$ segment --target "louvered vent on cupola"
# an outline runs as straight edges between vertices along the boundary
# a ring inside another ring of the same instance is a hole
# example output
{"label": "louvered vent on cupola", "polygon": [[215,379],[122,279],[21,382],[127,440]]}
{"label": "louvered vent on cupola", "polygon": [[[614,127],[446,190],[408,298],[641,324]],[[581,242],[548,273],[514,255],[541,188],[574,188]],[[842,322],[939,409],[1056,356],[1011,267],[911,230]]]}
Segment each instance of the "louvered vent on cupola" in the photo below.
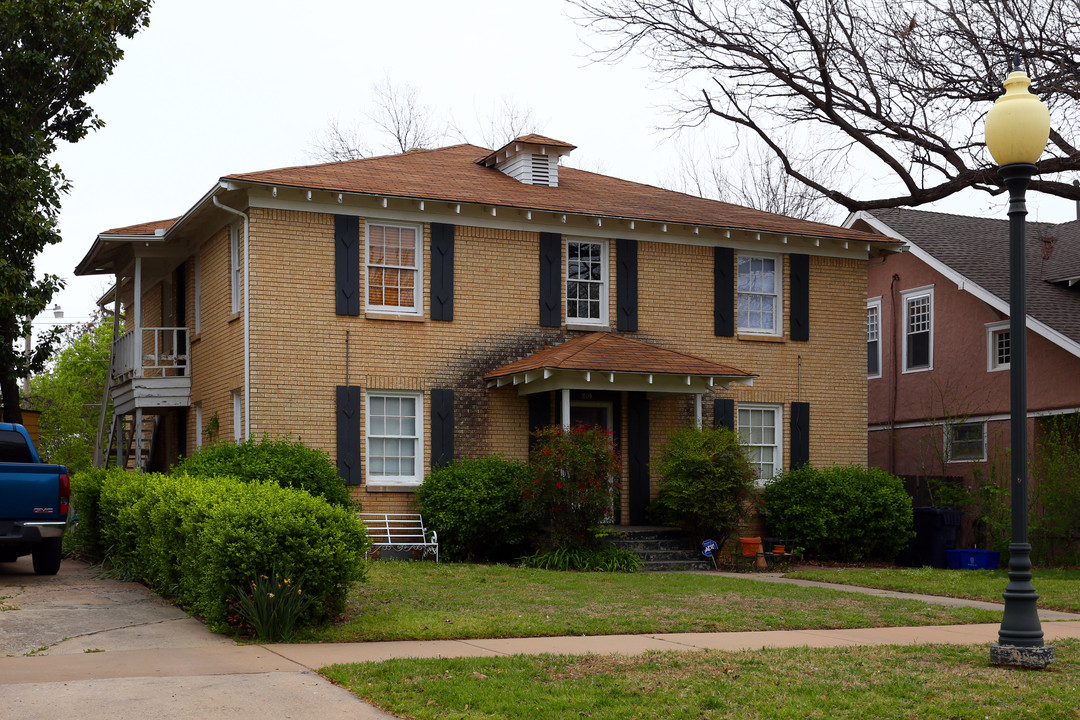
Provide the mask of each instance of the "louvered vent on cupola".
{"label": "louvered vent on cupola", "polygon": [[494,168],[522,183],[538,186],[558,187],[558,166],[559,158],[576,148],[573,145],[534,134],[520,137],[480,160],[479,164]]}

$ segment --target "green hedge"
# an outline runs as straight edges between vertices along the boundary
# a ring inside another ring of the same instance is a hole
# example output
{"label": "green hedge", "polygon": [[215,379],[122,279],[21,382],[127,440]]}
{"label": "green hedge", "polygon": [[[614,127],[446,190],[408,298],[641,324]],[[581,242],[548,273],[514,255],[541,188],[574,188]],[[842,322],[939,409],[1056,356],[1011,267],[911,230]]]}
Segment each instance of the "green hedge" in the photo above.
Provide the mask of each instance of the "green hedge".
{"label": "green hedge", "polygon": [[186,608],[204,617],[211,629],[224,630],[233,611],[237,587],[249,585],[257,576],[275,571],[302,584],[303,591],[316,599],[302,618],[302,622],[315,623],[342,611],[350,585],[364,578],[367,541],[362,525],[350,510],[334,506],[306,492],[269,483],[246,483],[233,478],[198,478],[186,475],[131,474],[120,469],[107,472],[81,474],[73,480],[76,499],[98,497],[97,507],[89,512],[94,522],[78,529],[86,545],[98,547],[115,568],[180,601]]}
{"label": "green hedge", "polygon": [[350,495],[327,453],[286,438],[270,438],[265,436],[261,439],[249,439],[238,443],[220,442],[198,448],[192,456],[181,460],[174,469],[175,474],[182,473],[200,477],[230,476],[245,481],[270,481],[285,487],[301,488],[334,504],[345,507],[352,505]]}
{"label": "green hedge", "polygon": [[428,525],[437,531],[441,550],[446,558],[454,560],[509,560],[520,555],[535,525],[524,513],[522,487],[533,478],[533,473],[525,463],[496,456],[487,456],[475,459],[463,459],[432,470],[416,493],[421,511]]}
{"label": "green hedge", "polygon": [[763,493],[765,523],[773,534],[797,539],[808,557],[845,562],[878,560],[891,562],[912,536],[913,517],[911,501],[900,479],[879,469],[856,466],[835,466],[818,469],[808,466],[783,472],[765,486]]}

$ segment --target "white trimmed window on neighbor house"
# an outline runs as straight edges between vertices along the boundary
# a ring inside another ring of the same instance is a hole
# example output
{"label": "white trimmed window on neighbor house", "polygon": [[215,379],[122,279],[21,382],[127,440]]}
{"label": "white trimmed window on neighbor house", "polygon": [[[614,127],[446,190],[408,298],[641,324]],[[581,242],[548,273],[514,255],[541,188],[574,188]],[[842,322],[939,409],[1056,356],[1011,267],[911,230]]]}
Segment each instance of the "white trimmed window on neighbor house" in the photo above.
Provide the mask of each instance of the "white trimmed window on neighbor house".
{"label": "white trimmed window on neighbor house", "polygon": [[999,322],[986,324],[987,334],[987,368],[989,372],[1005,370],[1010,369],[1011,363],[1010,322],[1007,320]]}
{"label": "white trimmed window on neighbor house", "polygon": [[771,478],[782,469],[783,438],[782,433],[782,408],[778,405],[739,403],[737,425],[741,441],[748,449],[752,464],[755,468],[757,481],[761,482]]}
{"label": "white trimmed window on neighbor house", "polygon": [[933,286],[901,291],[904,310],[903,372],[929,370],[933,368]]}
{"label": "white trimmed window on neighbor house", "polygon": [[422,272],[422,229],[416,225],[380,222],[367,222],[366,227],[366,258],[367,310],[400,314],[420,314],[422,302],[421,282]]}
{"label": "white trimmed window on neighbor house", "polygon": [[608,325],[608,242],[600,240],[593,241],[567,240],[566,245],[566,321],[570,324]]}
{"label": "white trimmed window on neighbor house", "polygon": [[368,485],[387,485],[410,486],[420,485],[423,480],[423,402],[421,393],[382,391],[372,391],[367,394],[366,430],[367,448],[366,467]]}
{"label": "white trimmed window on neighbor house", "polygon": [[781,305],[781,260],[774,256],[757,256],[740,254],[738,260],[737,290],[738,294],[738,332],[743,333],[774,335],[781,335],[780,311]]}
{"label": "white trimmed window on neighbor house", "polygon": [[980,462],[986,460],[986,422],[967,422],[965,423],[951,423],[945,425],[945,444],[948,462]]}
{"label": "white trimmed window on neighbor house", "polygon": [[877,297],[869,300],[867,304],[867,377],[872,378],[881,378],[881,298]]}

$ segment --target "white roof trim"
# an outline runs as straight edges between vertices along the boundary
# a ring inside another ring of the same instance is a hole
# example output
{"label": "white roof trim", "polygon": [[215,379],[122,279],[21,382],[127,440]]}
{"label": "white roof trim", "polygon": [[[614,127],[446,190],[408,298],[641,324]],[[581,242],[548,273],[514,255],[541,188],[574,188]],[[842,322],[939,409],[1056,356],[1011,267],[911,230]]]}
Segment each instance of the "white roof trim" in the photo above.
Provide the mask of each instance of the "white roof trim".
{"label": "white roof trim", "polygon": [[[1009,304],[953,268],[937,259],[905,236],[865,211],[859,211],[848,216],[844,222],[844,227],[850,228],[855,221],[862,220],[875,229],[889,236],[901,239],[909,245],[909,252],[955,284],[959,290],[967,292],[1007,316],[1011,315]],[[1028,314],[1026,318],[1026,328],[1043,337],[1076,357],[1080,358],[1080,344]]]}

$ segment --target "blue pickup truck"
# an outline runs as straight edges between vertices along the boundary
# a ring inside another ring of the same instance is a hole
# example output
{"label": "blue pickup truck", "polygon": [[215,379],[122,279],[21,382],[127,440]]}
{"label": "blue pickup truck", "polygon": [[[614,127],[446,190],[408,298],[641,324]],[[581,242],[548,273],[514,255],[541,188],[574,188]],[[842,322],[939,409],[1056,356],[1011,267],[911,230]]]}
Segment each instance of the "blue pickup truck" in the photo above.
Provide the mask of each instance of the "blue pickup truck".
{"label": "blue pickup truck", "polygon": [[31,554],[35,573],[41,575],[52,575],[58,573],[62,555],[62,537],[66,527],[70,496],[70,480],[65,466],[42,464],[28,432],[20,425],[0,422],[0,562],[12,562],[21,556]]}

